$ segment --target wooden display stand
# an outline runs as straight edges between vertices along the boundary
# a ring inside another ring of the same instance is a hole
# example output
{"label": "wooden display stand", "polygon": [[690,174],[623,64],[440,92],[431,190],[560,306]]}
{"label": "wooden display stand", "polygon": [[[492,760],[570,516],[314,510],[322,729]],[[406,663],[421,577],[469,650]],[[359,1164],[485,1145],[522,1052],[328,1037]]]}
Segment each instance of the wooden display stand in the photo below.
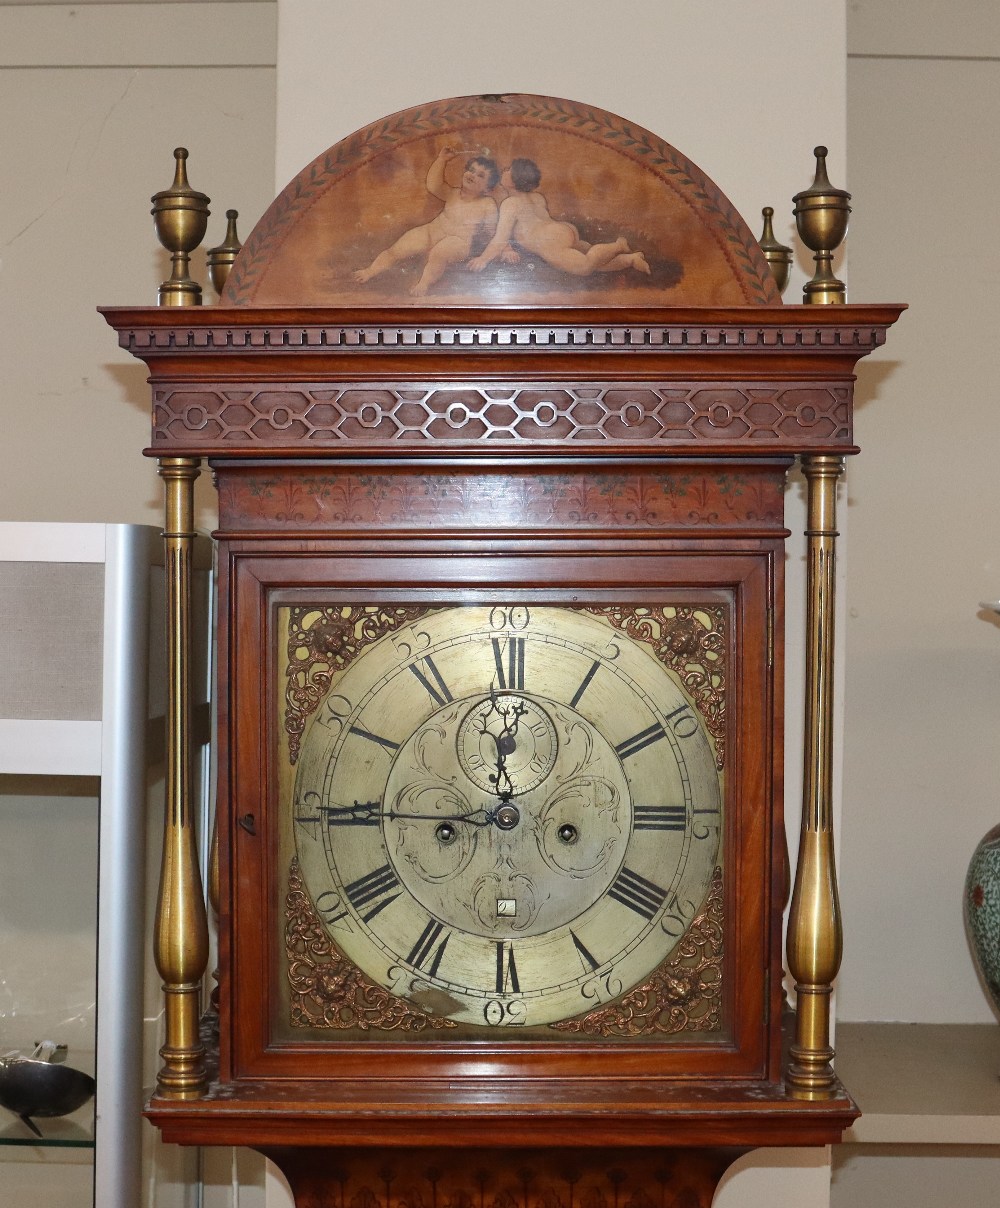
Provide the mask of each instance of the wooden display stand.
{"label": "wooden display stand", "polygon": [[[829,793],[835,489],[852,440],[853,370],[899,315],[899,306],[783,307],[762,252],[719,190],[670,146],[608,113],[543,97],[461,99],[392,116],[330,149],[282,193],[239,255],[219,308],[107,310],[123,346],[148,364],[153,391],[153,445],[168,484],[168,545],[175,560],[174,659],[183,668],[190,483],[207,457],[219,490],[219,1002],[217,1034],[197,1031],[205,926],[186,806],[186,703],[177,691],[172,742],[176,755],[158,948],[169,1008],[164,1068],[148,1114],[170,1142],[253,1146],[279,1163],[303,1208],[365,1192],[389,1202],[645,1202],[707,1205],[732,1158],[758,1146],[834,1143],[858,1113],[832,1072],[827,1004],[841,953]],[[782,804],[783,480],[798,455],[809,484],[810,602],[806,788],[788,954],[799,1010],[785,1051],[780,923],[789,888]],[[523,918],[563,892],[560,876],[595,832],[604,853],[572,868],[571,906],[546,926]],[[467,738],[475,718],[495,757],[481,790]],[[838,300],[828,256],[840,235],[823,244],[816,300]],[[824,214],[837,198],[824,177],[797,204]],[[696,743],[715,769],[690,790]],[[478,876],[434,871],[456,850]],[[582,741],[596,762],[585,777],[568,757]],[[488,918],[479,891],[488,873],[497,887]]]}

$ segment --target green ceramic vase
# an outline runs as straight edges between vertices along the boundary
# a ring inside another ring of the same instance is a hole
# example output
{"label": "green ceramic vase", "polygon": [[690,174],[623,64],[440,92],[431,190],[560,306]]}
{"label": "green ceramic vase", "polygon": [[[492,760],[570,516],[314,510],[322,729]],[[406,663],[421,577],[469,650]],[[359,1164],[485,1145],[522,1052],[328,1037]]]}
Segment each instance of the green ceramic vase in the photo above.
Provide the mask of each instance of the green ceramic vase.
{"label": "green ceramic vase", "polygon": [[970,862],[965,888],[964,909],[970,938],[981,975],[996,1008],[1000,1012],[1000,824],[989,831],[978,844]]}

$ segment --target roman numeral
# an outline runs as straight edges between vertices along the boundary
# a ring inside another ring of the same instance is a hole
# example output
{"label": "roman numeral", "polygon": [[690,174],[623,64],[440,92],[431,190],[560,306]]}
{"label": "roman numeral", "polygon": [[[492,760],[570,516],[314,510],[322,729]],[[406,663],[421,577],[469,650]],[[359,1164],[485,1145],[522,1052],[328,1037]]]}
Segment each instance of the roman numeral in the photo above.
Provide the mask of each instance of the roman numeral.
{"label": "roman numeral", "polygon": [[[432,918],[427,924],[406,959],[410,965],[425,972],[432,977],[436,976],[451,932],[446,932],[435,950],[434,946],[444,930],[443,925]],[[430,965],[425,967],[425,962],[432,957]]]}
{"label": "roman numeral", "polygon": [[633,806],[633,830],[657,830],[684,831],[686,827],[686,807],[682,805],[641,805],[637,804]]}
{"label": "roman numeral", "polygon": [[497,687],[501,690],[512,690],[523,691],[525,687],[525,637],[508,638],[505,642],[496,636],[491,639],[495,658]]}
{"label": "roman numeral", "polygon": [[362,907],[372,904],[372,908],[362,915],[363,920],[367,923],[399,896],[400,884],[391,866],[387,864],[345,886],[345,893],[352,906],[360,912]]}
{"label": "roman numeral", "polygon": [[423,668],[415,663],[410,665],[408,669],[426,690],[436,706],[440,707],[454,699],[439,670],[431,657],[427,656],[422,660]]}
{"label": "roman numeral", "polygon": [[509,992],[520,993],[520,989],[514,956],[513,945],[509,942],[495,941],[496,955],[496,993],[505,994]]}
{"label": "roman numeral", "polygon": [[575,948],[580,957],[585,968],[594,971],[599,967],[600,962],[593,956],[574,932],[570,928],[570,935]]}
{"label": "roman numeral", "polygon": [[389,751],[394,751],[398,750],[400,744],[381,736],[366,730],[359,726],[353,725],[349,728],[349,732],[379,745]]}
{"label": "roman numeral", "polygon": [[666,736],[666,731],[658,722],[618,744],[615,749],[620,759],[624,760]]}
{"label": "roman numeral", "polygon": [[575,708],[583,696],[600,667],[601,663],[598,659],[592,665],[585,676],[570,703],[571,707]]}
{"label": "roman numeral", "polygon": [[654,917],[666,896],[666,891],[631,870],[626,865],[608,891],[609,897],[619,902],[649,921]]}

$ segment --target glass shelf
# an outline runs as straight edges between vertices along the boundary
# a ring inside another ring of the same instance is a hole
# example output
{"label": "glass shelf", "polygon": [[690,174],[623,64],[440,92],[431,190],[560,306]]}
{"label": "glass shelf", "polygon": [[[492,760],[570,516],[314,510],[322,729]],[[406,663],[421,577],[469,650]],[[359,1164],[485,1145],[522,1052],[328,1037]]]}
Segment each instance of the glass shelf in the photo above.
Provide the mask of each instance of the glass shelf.
{"label": "glass shelf", "polygon": [[35,1135],[25,1123],[6,1109],[0,1108],[0,1146],[17,1146],[41,1149],[54,1147],[88,1149],[93,1149],[95,1144],[94,1129],[94,1104],[92,1099],[76,1111],[66,1116],[45,1118],[36,1116],[33,1121],[42,1134],[41,1138]]}

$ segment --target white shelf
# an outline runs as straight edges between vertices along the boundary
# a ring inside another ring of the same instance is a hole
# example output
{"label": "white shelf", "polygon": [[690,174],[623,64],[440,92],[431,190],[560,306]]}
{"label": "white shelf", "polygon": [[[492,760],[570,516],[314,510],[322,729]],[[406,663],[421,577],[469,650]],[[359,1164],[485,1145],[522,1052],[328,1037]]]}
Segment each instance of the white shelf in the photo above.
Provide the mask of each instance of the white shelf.
{"label": "white shelf", "polygon": [[846,1144],[969,1145],[1000,1145],[1000,1026],[993,1024],[977,1025],[882,1023],[838,1023],[836,1035],[838,1073],[864,1115],[844,1136]]}
{"label": "white shelf", "polygon": [[[48,1144],[4,1151],[52,1153],[52,1146],[94,1145],[94,1202],[102,1208],[131,1208],[141,1197],[141,1165],[143,914],[145,867],[145,803],[150,697],[150,624],[155,566],[162,566],[162,541],[157,530],[136,525],[0,523],[0,570],[6,629],[2,663],[9,677],[0,727],[0,774],[100,777],[100,818],[98,843],[96,1099],[73,1118],[50,1124]],[[0,1141],[16,1146],[24,1129],[15,1121]]]}
{"label": "white shelf", "polygon": [[101,776],[102,723],[98,721],[79,721],[0,719],[0,774],[10,775]]}

